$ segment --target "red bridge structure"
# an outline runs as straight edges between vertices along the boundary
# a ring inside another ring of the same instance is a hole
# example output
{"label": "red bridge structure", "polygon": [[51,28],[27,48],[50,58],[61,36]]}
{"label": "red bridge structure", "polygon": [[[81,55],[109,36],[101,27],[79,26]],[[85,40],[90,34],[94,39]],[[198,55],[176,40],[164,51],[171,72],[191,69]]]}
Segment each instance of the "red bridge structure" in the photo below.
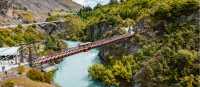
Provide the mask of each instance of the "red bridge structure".
{"label": "red bridge structure", "polygon": [[82,52],[88,51],[88,50],[99,47],[109,44],[121,41],[126,40],[133,36],[135,34],[133,33],[127,33],[129,34],[125,34],[111,37],[111,38],[104,39],[89,43],[75,47],[74,47],[67,49],[64,50],[59,52],[55,53],[54,54],[43,57],[36,58],[36,59],[32,61],[32,64],[45,64],[52,61],[61,59],[68,56]]}

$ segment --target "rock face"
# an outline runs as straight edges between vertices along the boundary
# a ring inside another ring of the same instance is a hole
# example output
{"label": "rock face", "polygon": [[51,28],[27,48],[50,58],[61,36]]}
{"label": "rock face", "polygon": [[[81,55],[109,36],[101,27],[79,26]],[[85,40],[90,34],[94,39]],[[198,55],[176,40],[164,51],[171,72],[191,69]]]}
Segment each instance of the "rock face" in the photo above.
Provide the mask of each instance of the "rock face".
{"label": "rock face", "polygon": [[0,15],[6,15],[7,11],[8,11],[10,6],[11,6],[11,3],[7,0],[1,0],[0,3]]}
{"label": "rock face", "polygon": [[31,11],[35,14],[46,14],[51,11],[54,10],[64,10],[62,11],[71,10],[78,10],[82,7],[78,4],[77,4],[71,0],[13,0],[13,2],[12,2],[14,6],[14,8],[18,9],[22,9]]}
{"label": "rock face", "polygon": [[[133,36],[133,38],[128,39],[121,42],[110,44],[112,45],[104,46],[99,49],[100,51],[99,55],[102,61],[106,63],[110,55],[117,58],[122,56],[122,54],[126,55],[131,54],[133,54],[137,52],[140,47],[139,42],[138,44],[136,40]],[[126,28],[121,27],[117,27],[113,26],[108,23],[104,22],[101,22],[92,26],[90,26],[90,28],[88,32],[88,39],[91,41],[95,41],[97,40],[111,37],[115,35],[119,35],[130,32],[126,30]],[[148,19],[145,19],[140,21],[135,25],[131,27],[133,28],[132,31],[134,31],[143,32],[149,30],[150,27],[148,23]],[[146,33],[146,35],[151,35],[151,33]]]}
{"label": "rock face", "polygon": [[43,30],[49,35],[56,35],[58,33],[65,32],[66,29],[68,29],[67,26],[66,22],[58,22],[54,23],[44,24],[37,25],[40,27],[38,28],[42,28],[39,30]]}
{"label": "rock face", "polygon": [[89,34],[88,35],[88,39],[91,41],[95,41],[101,39],[105,38],[103,36],[101,36],[107,32],[112,31],[113,28],[111,28],[113,27],[108,25],[110,24],[104,23],[103,22],[96,25],[92,26],[91,26],[89,30],[88,29]]}

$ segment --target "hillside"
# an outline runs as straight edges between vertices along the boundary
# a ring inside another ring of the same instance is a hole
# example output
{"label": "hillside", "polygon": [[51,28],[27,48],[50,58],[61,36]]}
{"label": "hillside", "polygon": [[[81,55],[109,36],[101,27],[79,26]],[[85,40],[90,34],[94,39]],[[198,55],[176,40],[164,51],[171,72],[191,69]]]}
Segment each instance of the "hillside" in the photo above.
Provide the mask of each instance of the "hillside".
{"label": "hillside", "polygon": [[1,23],[1,22],[5,24],[6,21],[7,23],[7,24],[11,23],[15,23],[28,22],[41,21],[45,21],[45,20],[49,13],[51,13],[53,11],[78,11],[81,7],[80,5],[76,3],[71,0],[2,0],[0,4],[0,20],[1,18],[0,25]]}
{"label": "hillside", "polygon": [[23,9],[23,8],[31,11],[36,14],[40,13],[44,13],[45,14],[52,11],[53,10],[65,10],[63,11],[72,10],[79,10],[81,6],[80,5],[76,3],[71,0],[13,0],[14,7],[16,7],[18,9]]}
{"label": "hillside", "polygon": [[[36,81],[31,80],[25,77],[20,77],[16,78],[4,81],[3,83],[0,83],[0,86],[3,87],[13,87],[11,86],[7,86],[7,84],[9,84],[13,83],[19,87],[55,87],[53,85],[49,84]],[[3,86],[1,85],[4,84]]]}

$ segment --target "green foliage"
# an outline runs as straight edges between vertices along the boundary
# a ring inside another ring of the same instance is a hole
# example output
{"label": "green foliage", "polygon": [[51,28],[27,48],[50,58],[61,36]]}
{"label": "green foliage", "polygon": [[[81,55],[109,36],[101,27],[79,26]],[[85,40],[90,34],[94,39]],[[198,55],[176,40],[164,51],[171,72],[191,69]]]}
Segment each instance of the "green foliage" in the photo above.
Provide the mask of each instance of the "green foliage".
{"label": "green foliage", "polygon": [[4,46],[3,45],[3,41],[1,39],[0,41],[0,47]]}
{"label": "green foliage", "polygon": [[[199,30],[198,17],[194,16],[195,14],[197,15],[200,8],[198,0],[132,0],[126,0],[128,1],[118,4],[112,4],[99,7],[92,10],[86,11],[82,11],[80,15],[83,19],[83,20],[88,22],[86,28],[90,30],[91,34],[87,33],[88,37],[93,37],[88,40],[96,40],[118,34],[114,31],[121,32],[120,28],[122,27],[139,26],[136,24],[148,24],[149,28],[145,34],[136,34],[130,41],[125,43],[129,46],[138,45],[139,47],[137,51],[133,53],[133,56],[125,56],[131,51],[125,49],[124,45],[118,44],[101,48],[104,49],[106,55],[103,57],[107,60],[105,64],[96,64],[92,66],[89,70],[90,74],[93,79],[101,81],[109,86],[119,86],[120,84],[127,83],[131,86],[130,81],[137,84],[141,84],[142,87],[198,87],[200,83],[199,77],[200,75],[199,61],[200,59],[198,51],[200,47],[199,42]],[[109,26],[113,26],[108,29],[106,28]],[[113,56],[113,59],[108,57]],[[143,28],[146,25],[142,25]]]}
{"label": "green foliage", "polygon": [[184,87],[194,87],[194,85],[195,83],[197,87],[198,86],[200,85],[200,76],[196,76],[196,77],[192,75],[188,76],[186,76],[182,78],[181,83]]}
{"label": "green foliage", "polygon": [[29,72],[27,73],[27,77],[28,77],[33,80],[40,81],[44,81],[43,75],[41,71],[34,69],[33,69],[29,70]]}
{"label": "green foliage", "polygon": [[[113,36],[119,34],[123,34],[124,32],[123,27],[129,27],[133,26],[140,27],[145,27],[145,24],[149,26],[145,34],[137,34],[129,41],[124,44],[115,44],[111,46],[107,46],[101,49],[106,49],[110,50],[106,53],[105,58],[107,60],[105,64],[96,64],[92,66],[89,70],[92,79],[98,80],[109,86],[120,86],[120,84],[125,83],[129,85],[127,87],[132,85],[132,83],[141,84],[142,87],[167,87],[171,86],[186,87],[198,87],[200,83],[199,76],[200,78],[199,71],[200,71],[199,64],[199,58],[198,52],[200,47],[199,42],[199,34],[200,30],[198,20],[197,22],[198,17],[195,18],[194,13],[198,14],[198,10],[200,9],[199,2],[198,0],[130,0],[122,1],[122,3],[117,3],[113,0],[113,3],[103,6],[99,5],[93,9],[86,7],[80,10],[78,16],[74,15],[53,15],[48,18],[47,21],[54,21],[63,18],[66,20],[66,24],[67,26],[65,31],[56,35],[54,35],[61,39],[74,40],[83,40],[92,41]],[[16,29],[12,30],[0,30],[0,46],[5,45],[12,46],[17,43],[24,42],[29,43],[38,40],[44,39],[41,33],[37,32],[34,27],[29,27],[27,30],[20,26]],[[48,50],[53,50],[57,51],[61,47],[61,43],[54,38],[56,37],[47,37],[46,48]],[[38,71],[30,71],[29,76],[33,79],[48,82],[51,80],[47,78],[51,75],[44,76],[44,74]],[[133,47],[133,45],[138,46],[137,51],[133,53],[129,51],[128,47]],[[134,55],[128,56],[126,55],[130,53]]]}
{"label": "green foliage", "polygon": [[[196,67],[197,63],[194,62],[199,60],[199,58],[196,52],[191,52],[187,50],[180,50],[177,52],[172,51],[174,50],[168,49],[169,50],[163,49],[162,51],[162,55],[161,53],[159,56],[152,58],[150,62],[145,67],[143,71],[143,72],[147,74],[143,75],[141,73],[141,77],[139,81],[139,82],[143,84],[143,86],[148,86],[151,84],[153,87],[159,84],[170,86],[175,86],[175,84],[179,85],[181,87],[195,87],[199,85],[199,83],[198,79],[194,79],[193,77],[199,77],[199,71],[198,71],[200,68],[198,68]],[[171,55],[169,55],[169,54],[171,50]],[[168,56],[165,56],[166,55]]]}
{"label": "green foliage", "polygon": [[54,76],[53,72],[44,72],[43,76],[44,78],[44,82],[51,83],[53,80],[53,74]]}
{"label": "green foliage", "polygon": [[57,15],[52,15],[54,16],[50,16],[45,20],[50,22],[51,21],[55,21],[59,19],[59,18],[63,16]]}
{"label": "green foliage", "polygon": [[119,85],[119,82],[117,82],[114,75],[113,75],[111,70],[105,68],[103,65],[99,64],[96,64],[92,66],[89,70],[89,72],[93,79],[99,80],[103,81],[106,85]]}
{"label": "green foliage", "polygon": [[25,71],[25,67],[23,66],[19,66],[18,69],[18,74],[23,74]]}
{"label": "green foliage", "polygon": [[44,39],[44,37],[40,31],[36,30],[36,28],[31,26],[26,28],[23,28],[23,27],[19,25],[17,28],[13,29],[6,29],[0,30],[0,34],[1,44],[5,45],[6,46],[14,46],[21,43],[31,43],[35,41],[40,41]]}
{"label": "green foliage", "polygon": [[57,51],[65,48],[66,48],[66,45],[63,44],[66,44],[62,42],[64,41],[58,40],[55,38],[50,36],[48,37],[47,38],[45,45],[46,50],[44,51],[49,50]]}
{"label": "green foliage", "polygon": [[3,29],[1,30],[0,28],[0,47],[10,46],[14,46],[22,44],[33,44],[31,43],[46,41],[46,44],[39,44],[41,45],[37,47],[40,47],[44,45],[44,47],[37,50],[40,50],[37,52],[36,53],[40,55],[45,55],[49,53],[47,52],[52,52],[60,50],[66,48],[66,47],[65,43],[56,36],[50,36],[46,34],[43,32],[39,31],[35,25],[30,26],[26,27],[22,27],[21,25],[17,25],[19,26],[13,29]]}
{"label": "green foliage", "polygon": [[27,23],[35,22],[34,21],[33,13],[32,13],[29,11],[18,11],[17,14],[18,14],[20,18],[22,18],[23,21]]}
{"label": "green foliage", "polygon": [[51,49],[56,50],[57,48],[57,47],[56,43],[55,38],[49,37],[47,38],[46,49]]}
{"label": "green foliage", "polygon": [[91,67],[90,66],[89,72],[93,79],[103,81],[106,85],[111,86],[119,86],[120,82],[123,81],[124,81],[130,84],[133,74],[135,74],[137,70],[138,70],[140,66],[137,64],[135,60],[133,60],[133,56],[124,56],[122,59],[118,60],[112,60],[111,58],[111,63],[110,65],[96,64]]}
{"label": "green foliage", "polygon": [[27,77],[28,77],[33,80],[38,81],[49,83],[51,83],[51,82],[53,78],[53,73],[51,72],[42,72],[36,69],[32,69],[28,71],[30,72],[27,73]]}
{"label": "green foliage", "polygon": [[8,80],[10,81],[7,81],[0,86],[2,87],[14,87],[15,84],[14,83],[12,80]]}

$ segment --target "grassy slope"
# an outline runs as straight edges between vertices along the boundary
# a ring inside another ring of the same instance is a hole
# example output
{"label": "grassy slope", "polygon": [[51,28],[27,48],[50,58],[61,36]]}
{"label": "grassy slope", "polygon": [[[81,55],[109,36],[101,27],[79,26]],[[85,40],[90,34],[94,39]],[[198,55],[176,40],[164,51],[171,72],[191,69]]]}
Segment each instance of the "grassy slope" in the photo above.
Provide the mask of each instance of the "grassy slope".
{"label": "grassy slope", "polygon": [[[38,82],[37,81],[34,81],[27,78],[25,77],[19,77],[14,79],[9,79],[14,82],[15,84],[19,86],[22,86],[22,87],[54,87],[51,85],[46,83]],[[6,81],[2,82],[5,83]],[[3,83],[0,83],[0,85]],[[8,80],[7,81],[8,81]]]}

